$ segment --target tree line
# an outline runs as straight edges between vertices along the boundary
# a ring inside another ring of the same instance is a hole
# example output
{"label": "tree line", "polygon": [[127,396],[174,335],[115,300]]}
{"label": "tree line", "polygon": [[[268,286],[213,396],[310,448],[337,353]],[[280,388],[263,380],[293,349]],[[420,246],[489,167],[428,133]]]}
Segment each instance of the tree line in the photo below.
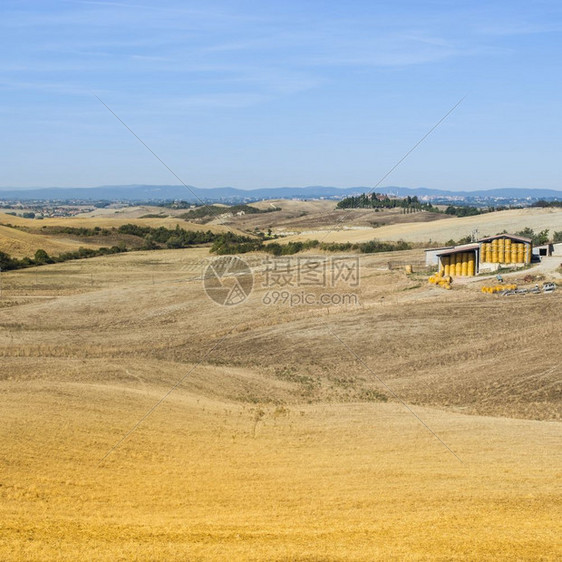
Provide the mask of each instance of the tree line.
{"label": "tree line", "polygon": [[270,207],[263,209],[244,204],[238,204],[225,207],[214,205],[209,205],[199,206],[181,215],[179,217],[187,221],[195,219],[212,218],[227,213],[231,213],[234,215],[238,213],[251,214],[259,214],[268,213],[281,210],[279,207]]}
{"label": "tree line", "polygon": [[390,209],[395,208],[400,208],[411,211],[424,211],[439,212],[438,208],[429,203],[419,201],[417,196],[408,196],[404,198],[391,198],[387,195],[379,194],[374,192],[369,194],[367,192],[357,196],[349,196],[339,201],[336,207],[340,209],[355,208],[366,208],[381,209],[386,208]]}
{"label": "tree line", "polygon": [[234,254],[241,254],[251,252],[263,252],[278,256],[292,255],[304,251],[312,249],[331,252],[357,251],[361,253],[376,253],[411,249],[411,245],[403,241],[395,242],[382,242],[375,240],[362,243],[327,243],[316,240],[298,241],[291,241],[285,244],[274,242],[266,244],[261,240],[249,239],[240,242],[233,233],[226,233],[213,243],[211,251],[219,255]]}
{"label": "tree line", "polygon": [[[549,243],[550,239],[549,233],[549,229],[545,229],[537,233],[531,228],[527,227],[522,230],[515,233],[515,234],[532,240],[533,245],[543,245]],[[562,242],[562,231],[553,231],[552,242],[557,243]]]}
{"label": "tree line", "polygon": [[414,212],[425,211],[437,213],[444,213],[448,215],[461,217],[477,215],[506,209],[506,207],[478,207],[466,205],[449,205],[444,211],[428,202],[421,202],[417,196],[408,196],[404,198],[391,198],[384,194],[379,194],[374,192],[370,194],[366,193],[356,196],[347,197],[339,201],[336,207],[340,209],[357,208],[371,208],[375,210],[385,209],[402,208],[404,212]]}
{"label": "tree line", "polygon": [[[356,251],[362,253],[386,252],[410,249],[411,245],[403,241],[395,242],[382,242],[374,240],[362,243],[326,243],[315,240],[290,242],[286,244],[272,243],[266,244],[263,240],[230,232],[214,233],[210,231],[188,231],[177,226],[173,229],[162,227],[157,228],[132,224],[125,224],[116,229],[119,233],[143,238],[144,244],[137,248],[127,248],[124,242],[110,247],[103,247],[95,249],[82,247],[75,251],[65,252],[56,256],[52,256],[42,249],[38,249],[33,257],[15,258],[0,250],[0,270],[5,271],[107,255],[133,251],[183,248],[212,243],[210,251],[218,255],[237,254],[252,252],[262,252],[278,256],[291,255],[311,249],[334,252]],[[90,236],[89,232],[83,236]]]}
{"label": "tree line", "polygon": [[62,253],[56,256],[50,256],[44,249],[38,249],[35,253],[33,258],[27,257],[19,259],[11,256],[4,252],[0,251],[0,270],[4,271],[21,269],[31,267],[63,262],[100,256],[120,253],[128,251],[125,247],[113,246],[111,247],[102,247],[97,249],[85,248],[82,247],[75,251]]}
{"label": "tree line", "polygon": [[544,200],[540,200],[535,202],[530,206],[535,207],[543,208],[554,207],[562,207],[562,201],[558,200],[554,200],[548,201]]}

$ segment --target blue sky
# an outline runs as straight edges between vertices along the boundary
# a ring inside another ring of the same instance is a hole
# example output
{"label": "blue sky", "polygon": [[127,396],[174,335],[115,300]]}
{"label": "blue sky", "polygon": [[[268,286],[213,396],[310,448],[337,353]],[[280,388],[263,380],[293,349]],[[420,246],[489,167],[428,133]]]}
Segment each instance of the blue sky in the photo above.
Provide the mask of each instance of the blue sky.
{"label": "blue sky", "polygon": [[560,157],[562,144],[562,3],[554,1],[353,1],[170,1],[3,0],[0,15],[0,187],[81,186],[142,183],[178,183],[93,96],[98,95],[187,183],[201,187],[230,186],[242,188],[315,185],[372,186],[463,96],[468,96],[458,108],[383,184],[453,189],[508,187],[561,188]]}

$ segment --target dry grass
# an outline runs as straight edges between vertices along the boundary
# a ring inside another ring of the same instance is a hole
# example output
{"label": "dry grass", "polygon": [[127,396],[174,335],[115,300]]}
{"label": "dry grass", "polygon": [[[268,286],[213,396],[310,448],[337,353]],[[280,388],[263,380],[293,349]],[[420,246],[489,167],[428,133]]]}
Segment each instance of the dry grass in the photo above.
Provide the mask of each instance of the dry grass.
{"label": "dry grass", "polygon": [[[127,240],[129,246],[141,245],[142,241],[135,237],[118,235],[83,237],[66,234],[45,233],[42,227],[105,228],[117,228],[122,225],[129,224],[138,224],[144,226],[174,228],[178,225],[185,230],[198,231],[211,231],[217,233],[231,231],[240,234],[244,234],[235,228],[223,226],[195,224],[172,216],[160,218],[151,218],[143,219],[139,218],[141,208],[133,208],[125,212],[112,215],[108,214],[97,216],[78,216],[70,218],[48,218],[40,220],[32,220],[13,216],[0,212],[0,250],[13,257],[33,257],[37,249],[43,249],[50,255],[58,255],[65,252],[77,250],[81,247],[94,248],[116,244],[121,240]],[[11,228],[3,225],[9,224],[20,228]]]}
{"label": "dry grass", "polygon": [[[446,215],[435,213],[422,212],[409,214],[403,214],[401,209],[386,209],[376,212],[372,209],[350,209],[344,210],[336,209],[336,201],[315,200],[311,201],[276,200],[258,202],[251,205],[264,209],[269,209],[273,205],[281,210],[272,213],[260,214],[249,214],[221,220],[220,223],[251,232],[256,229],[263,231],[271,228],[272,232],[284,236],[293,233],[309,235],[311,230],[315,232],[319,229],[327,229],[336,225],[349,229],[362,230],[370,232],[375,228],[378,230],[386,225],[407,224],[440,220],[446,220]],[[321,236],[322,230],[318,230]]]}
{"label": "dry grass", "polygon": [[67,238],[59,237],[59,238],[43,236],[39,234],[30,233],[0,225],[0,250],[13,257],[33,257],[37,249],[44,249],[48,254],[55,255],[76,250],[80,247],[97,247],[100,245],[93,245],[86,242],[71,240]]}
{"label": "dry grass", "polygon": [[[328,242],[363,242],[376,238],[380,240],[395,240],[402,239],[409,242],[425,243],[430,240],[443,243],[451,239],[457,240],[470,234],[477,228],[480,236],[491,235],[504,231],[515,232],[527,226],[537,231],[547,228],[553,231],[562,231],[562,210],[558,209],[527,208],[523,209],[502,211],[470,217],[452,218],[429,222],[404,223],[392,224],[378,228],[357,230],[336,229],[327,233],[329,229],[315,230],[289,237],[285,240],[321,239]],[[373,213],[373,220],[377,220],[377,214]],[[340,224],[347,226],[347,219]],[[422,216],[426,213],[419,213],[418,216]],[[417,215],[404,215],[408,217]]]}
{"label": "dry grass", "polygon": [[[528,560],[557,560],[562,556],[560,498],[560,379],[559,346],[561,294],[502,301],[479,293],[477,284],[441,291],[400,272],[384,271],[388,255],[361,256],[360,307],[264,306],[261,271],[249,302],[228,311],[205,298],[200,277],[207,254],[205,249],[123,254],[2,274],[3,293],[0,299],[1,429],[3,452],[0,462],[0,558],[8,560],[168,560],[172,559],[315,560]],[[184,382],[128,439],[100,463],[106,453],[174,383],[189,373]],[[463,460],[461,464],[388,391],[390,385]],[[330,334],[330,329],[362,357],[372,370],[364,369]],[[412,251],[394,257],[415,260],[421,253]],[[262,256],[246,256],[259,269]]]}
{"label": "dry grass", "polygon": [[164,216],[161,218],[151,218],[141,219],[139,216],[141,213],[138,208],[134,208],[129,212],[113,211],[113,214],[106,214],[90,216],[61,217],[47,218],[40,220],[25,219],[0,212],[0,224],[10,224],[25,227],[35,231],[40,231],[42,227],[62,226],[80,228],[80,227],[91,228],[98,226],[102,228],[107,228],[118,227],[125,224],[137,224],[156,228],[161,226],[174,229],[176,225],[188,230],[210,230],[214,232],[224,232],[232,229],[219,226],[213,226],[190,223],[182,219],[171,216]]}
{"label": "dry grass", "polygon": [[279,560],[351,560],[558,559],[562,553],[560,541],[560,498],[555,494],[559,459],[555,453],[559,433],[553,424],[461,416],[421,409],[417,410],[462,455],[464,464],[457,462],[397,405],[333,405],[278,409],[267,406],[254,434],[255,408],[200,399],[184,391],[178,392],[124,444],[99,465],[100,458],[166,389],[155,387],[146,390],[121,383],[108,386],[53,384],[29,385],[26,393],[9,388],[10,401],[3,406],[5,455],[11,460],[2,467],[2,559],[39,560],[128,560],[212,559]]}

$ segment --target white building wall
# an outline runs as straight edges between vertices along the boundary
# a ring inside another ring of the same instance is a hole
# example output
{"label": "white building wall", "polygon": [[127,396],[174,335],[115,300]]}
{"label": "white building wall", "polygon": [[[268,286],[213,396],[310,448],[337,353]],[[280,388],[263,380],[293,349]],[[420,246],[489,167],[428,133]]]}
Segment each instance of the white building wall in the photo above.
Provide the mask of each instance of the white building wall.
{"label": "white building wall", "polygon": [[425,251],[425,263],[427,267],[433,266],[437,266],[439,262],[438,254],[448,249],[452,249],[454,247],[450,246],[451,247],[445,247],[437,248]]}

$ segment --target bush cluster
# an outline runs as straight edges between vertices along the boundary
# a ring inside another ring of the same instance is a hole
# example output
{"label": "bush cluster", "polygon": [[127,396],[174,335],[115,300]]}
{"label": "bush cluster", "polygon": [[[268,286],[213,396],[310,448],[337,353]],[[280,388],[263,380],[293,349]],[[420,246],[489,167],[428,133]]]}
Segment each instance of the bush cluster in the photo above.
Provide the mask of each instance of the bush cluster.
{"label": "bush cluster", "polygon": [[403,241],[396,242],[382,242],[375,240],[362,243],[326,243],[315,240],[289,242],[286,244],[280,244],[276,242],[265,244],[260,240],[249,239],[244,241],[236,241],[224,235],[217,239],[213,245],[211,251],[220,255],[229,254],[237,254],[258,251],[280,256],[292,255],[304,251],[312,249],[316,249],[329,252],[338,252],[357,251],[361,253],[372,253],[394,251],[411,249],[411,245]]}
{"label": "bush cluster", "polygon": [[33,258],[26,257],[21,259],[15,258],[10,256],[4,252],[0,251],[0,268],[2,271],[15,270],[30,267],[55,263],[59,263],[67,261],[126,252],[127,248],[116,246],[109,247],[102,247],[97,249],[85,248],[80,248],[76,251],[66,252],[57,256],[50,256],[44,249],[38,249]]}

